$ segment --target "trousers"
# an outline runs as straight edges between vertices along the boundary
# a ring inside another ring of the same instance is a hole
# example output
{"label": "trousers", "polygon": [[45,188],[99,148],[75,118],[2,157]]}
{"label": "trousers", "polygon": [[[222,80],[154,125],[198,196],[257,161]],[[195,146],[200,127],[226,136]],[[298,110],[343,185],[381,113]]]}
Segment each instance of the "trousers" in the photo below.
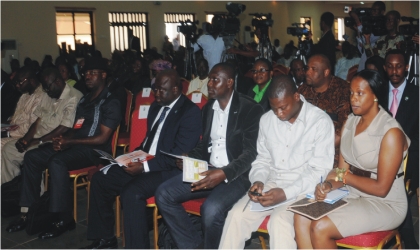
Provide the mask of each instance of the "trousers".
{"label": "trousers", "polygon": [[24,166],[22,172],[23,179],[22,186],[22,190],[20,200],[20,206],[25,207],[30,207],[39,196],[40,192],[40,184],[42,181],[42,174],[44,170],[48,168],[51,180],[49,189],[50,191],[50,197],[49,212],[65,212],[72,211],[72,198],[70,190],[68,171],[80,169],[97,164],[99,160],[98,155],[93,149],[81,145],[77,145],[62,151],[55,151],[50,143],[26,152],[24,159]]}
{"label": "trousers", "polygon": [[[204,243],[204,249],[214,249],[218,248],[224,223],[228,212],[233,206],[247,191],[250,185],[249,181],[239,177],[228,184],[223,182],[210,190],[191,192],[191,184],[182,182],[182,174],[172,178],[162,184],[156,192],[155,197],[157,205],[172,237],[179,249],[192,249]],[[183,202],[199,198],[206,198],[200,209],[204,238],[203,240],[197,231],[196,231],[188,215],[182,205]]]}

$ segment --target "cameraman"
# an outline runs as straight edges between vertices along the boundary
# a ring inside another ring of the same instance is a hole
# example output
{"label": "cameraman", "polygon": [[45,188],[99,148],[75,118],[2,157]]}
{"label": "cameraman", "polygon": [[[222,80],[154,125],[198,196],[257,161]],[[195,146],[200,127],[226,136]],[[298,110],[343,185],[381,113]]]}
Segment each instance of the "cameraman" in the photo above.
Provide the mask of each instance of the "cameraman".
{"label": "cameraman", "polygon": [[222,54],[225,49],[223,38],[219,36],[221,29],[220,25],[215,25],[215,21],[218,16],[214,16],[212,20],[212,29],[210,34],[204,35],[201,36],[194,45],[194,52],[198,51],[201,47],[203,50],[203,54],[204,58],[208,61],[209,70],[211,70],[215,64],[219,63],[221,59]]}
{"label": "cameraman", "polygon": [[389,50],[396,49],[400,49],[405,51],[406,47],[406,44],[404,36],[398,32],[398,26],[401,19],[400,12],[393,10],[386,13],[386,27],[388,34],[380,37],[372,48],[370,43],[370,34],[364,35],[366,39],[365,50],[366,48],[366,54],[368,58],[374,55],[378,55],[384,58],[386,54]]}
{"label": "cameraman", "polygon": [[[365,37],[364,37],[362,32],[363,28],[363,26],[357,14],[353,11],[352,10],[349,14],[354,20],[357,26],[353,28],[358,32],[356,39],[357,39],[357,46],[361,55],[360,61],[359,63],[358,72],[364,69],[365,69],[365,63],[367,59],[365,47],[364,45],[367,44]],[[382,16],[385,14],[386,8],[385,3],[381,1],[377,1],[373,3],[371,10],[371,16]],[[380,38],[380,36],[376,36],[372,34],[370,36],[370,46],[373,47],[378,39]]]}

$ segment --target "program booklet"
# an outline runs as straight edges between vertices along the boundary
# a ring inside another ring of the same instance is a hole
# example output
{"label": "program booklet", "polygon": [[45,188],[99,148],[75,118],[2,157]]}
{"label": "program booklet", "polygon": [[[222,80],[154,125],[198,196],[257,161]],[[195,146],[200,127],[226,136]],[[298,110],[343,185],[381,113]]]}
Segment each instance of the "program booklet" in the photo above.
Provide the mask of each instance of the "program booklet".
{"label": "program booklet", "polygon": [[192,183],[200,180],[204,178],[206,176],[200,176],[199,173],[203,172],[208,170],[208,164],[206,161],[200,160],[185,156],[179,155],[174,155],[163,151],[159,151],[162,153],[169,156],[183,160],[183,182],[187,182]]}
{"label": "program booklet", "polygon": [[[336,189],[328,193],[327,194],[326,199],[325,197],[324,202],[331,204],[333,204],[339,200],[340,200],[346,196],[349,195],[349,190],[345,188],[338,188],[340,189]],[[315,195],[314,193],[310,193],[306,195],[306,198],[315,199]]]}
{"label": "program booklet", "polygon": [[97,152],[102,156],[99,158],[105,159],[111,162],[112,163],[100,169],[100,171],[103,171],[105,175],[111,166],[116,164],[120,166],[121,167],[125,167],[131,162],[144,162],[154,158],[154,156],[147,153],[141,150],[133,151],[133,152],[122,155],[114,159],[110,154],[104,151],[96,149],[93,149]]}

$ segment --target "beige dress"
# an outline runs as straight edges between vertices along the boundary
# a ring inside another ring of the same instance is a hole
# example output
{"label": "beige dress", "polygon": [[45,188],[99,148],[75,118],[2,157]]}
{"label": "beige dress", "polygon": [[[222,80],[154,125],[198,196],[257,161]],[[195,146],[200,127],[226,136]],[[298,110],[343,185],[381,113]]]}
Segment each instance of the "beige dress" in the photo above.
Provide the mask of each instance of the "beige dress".
{"label": "beige dress", "polygon": [[[348,185],[350,193],[346,199],[350,204],[332,213],[328,216],[336,226],[340,233],[344,237],[370,232],[389,230],[397,228],[403,221],[407,212],[407,200],[404,185],[404,178],[400,177],[395,180],[387,196],[383,198],[366,194]],[[360,116],[349,115],[342,135],[340,152],[341,152],[346,162],[361,169],[377,173],[380,145],[383,137],[390,128],[398,128],[403,131],[399,123],[380,107],[380,111],[366,130],[354,137],[356,126],[360,120]],[[398,173],[403,172],[403,161],[401,163]],[[406,137],[409,144],[411,141]],[[404,151],[404,156],[408,152]]]}

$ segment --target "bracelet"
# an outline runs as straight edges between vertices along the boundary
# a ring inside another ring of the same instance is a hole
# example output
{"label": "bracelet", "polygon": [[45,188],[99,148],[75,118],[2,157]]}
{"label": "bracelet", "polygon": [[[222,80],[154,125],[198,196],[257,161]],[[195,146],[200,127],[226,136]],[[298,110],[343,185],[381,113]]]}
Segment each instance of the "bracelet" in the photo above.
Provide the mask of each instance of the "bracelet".
{"label": "bracelet", "polygon": [[348,170],[341,168],[335,168],[335,171],[337,175],[336,175],[335,179],[336,183],[337,181],[341,181],[342,183],[344,175],[344,173]]}
{"label": "bracelet", "polygon": [[327,180],[325,180],[324,183],[328,183],[330,185],[330,189],[333,190],[333,186],[332,183]]}
{"label": "bracelet", "polygon": [[343,177],[342,180],[344,187],[346,186],[346,182],[345,177],[348,173],[349,172],[348,168],[345,172]]}

